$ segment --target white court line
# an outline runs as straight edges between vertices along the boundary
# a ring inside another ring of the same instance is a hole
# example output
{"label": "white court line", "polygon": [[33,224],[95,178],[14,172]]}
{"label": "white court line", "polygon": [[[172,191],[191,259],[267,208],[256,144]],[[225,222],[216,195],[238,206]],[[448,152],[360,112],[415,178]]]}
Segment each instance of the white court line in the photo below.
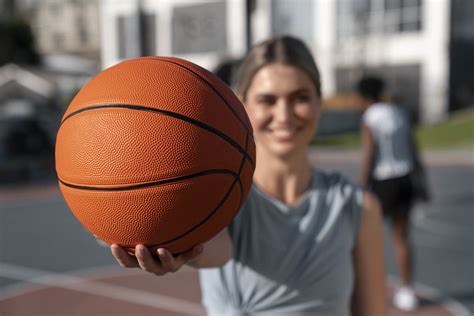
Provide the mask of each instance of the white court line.
{"label": "white court line", "polygon": [[[166,296],[119,286],[111,285],[101,282],[88,280],[80,277],[57,273],[51,273],[46,271],[2,263],[0,263],[0,276],[4,277],[38,284],[39,285],[59,287],[89,294],[92,294],[141,305],[182,313],[188,315],[194,315],[197,310],[202,309],[201,305],[187,301]],[[423,297],[440,304],[444,308],[455,316],[470,316],[471,314],[467,308],[459,302],[453,299],[445,297],[437,290],[426,285],[417,282],[414,286],[417,293]],[[15,293],[0,295],[0,301],[19,295],[21,291],[14,291]],[[392,285],[397,283],[395,276],[390,275],[386,278]],[[31,292],[32,286],[23,292]],[[125,271],[119,275],[128,274],[137,274],[135,273],[126,273]],[[115,272],[107,273],[114,276]]]}
{"label": "white court line", "polygon": [[[414,286],[416,294],[424,298],[426,298],[441,305],[444,309],[453,314],[453,316],[472,316],[471,312],[461,303],[451,298],[443,296],[439,290],[418,282],[415,282]],[[393,285],[396,285],[398,278],[390,274],[387,278],[388,282]]]}
{"label": "white court line", "polygon": [[[7,278],[19,280],[42,285],[58,287],[114,299],[165,310],[181,313],[187,315],[195,315],[196,310],[203,309],[201,305],[184,300],[140,290],[132,289],[125,287],[107,284],[103,282],[93,281],[87,279],[66,274],[57,273],[13,265],[5,263],[0,263],[0,276]],[[0,300],[8,298],[8,295],[1,295]]]}
{"label": "white court line", "polygon": [[[68,275],[72,275],[78,277],[90,280],[101,279],[112,279],[117,277],[140,276],[144,275],[143,271],[136,269],[125,269],[121,268],[117,265],[111,265],[107,266],[103,266],[91,267],[69,271]],[[50,285],[38,284],[33,285],[28,282],[17,282],[0,288],[0,301],[14,297],[28,294],[48,288]],[[179,273],[192,273],[196,270],[187,266],[183,266]]]}

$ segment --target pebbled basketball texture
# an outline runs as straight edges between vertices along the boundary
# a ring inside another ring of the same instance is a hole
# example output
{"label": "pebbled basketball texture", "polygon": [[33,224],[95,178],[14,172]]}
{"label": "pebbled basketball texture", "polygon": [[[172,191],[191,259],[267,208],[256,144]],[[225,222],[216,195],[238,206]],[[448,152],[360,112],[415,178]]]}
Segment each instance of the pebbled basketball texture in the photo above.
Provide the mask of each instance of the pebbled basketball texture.
{"label": "pebbled basketball texture", "polygon": [[61,191],[68,206],[78,220],[97,238],[109,244],[116,243],[132,251],[136,244],[145,244],[153,251],[160,246],[178,254],[210,239],[229,224],[242,205],[250,189],[255,163],[255,146],[250,123],[242,104],[229,88],[215,75],[192,63],[178,58],[156,57],[142,57],[124,61],[101,72],[87,83],[74,98],[64,114],[56,139],[56,169]]}

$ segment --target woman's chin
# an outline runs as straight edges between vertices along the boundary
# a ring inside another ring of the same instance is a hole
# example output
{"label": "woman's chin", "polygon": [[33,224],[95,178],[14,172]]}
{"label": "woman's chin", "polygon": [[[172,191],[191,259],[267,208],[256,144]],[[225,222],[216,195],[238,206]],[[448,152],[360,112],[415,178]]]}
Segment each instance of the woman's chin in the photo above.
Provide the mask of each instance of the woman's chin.
{"label": "woman's chin", "polygon": [[272,149],[272,153],[275,157],[284,158],[286,159],[298,155],[298,148],[301,148],[299,147],[294,145],[294,144],[290,142],[288,143],[280,143],[275,145]]}

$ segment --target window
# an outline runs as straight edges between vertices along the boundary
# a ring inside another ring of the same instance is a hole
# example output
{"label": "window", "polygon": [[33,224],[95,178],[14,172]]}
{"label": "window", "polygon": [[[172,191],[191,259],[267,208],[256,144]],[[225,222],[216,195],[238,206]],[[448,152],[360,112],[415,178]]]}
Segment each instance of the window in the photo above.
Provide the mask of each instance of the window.
{"label": "window", "polygon": [[141,22],[140,30],[141,48],[141,56],[153,56],[157,54],[156,39],[156,16],[153,14],[143,13],[140,20]]}
{"label": "window", "polygon": [[156,18],[154,14],[140,12],[124,16],[119,16],[117,20],[118,52],[118,57],[121,59],[126,59],[141,56],[151,56],[156,55],[157,50],[156,43]]}
{"label": "window", "polygon": [[422,5],[422,0],[338,0],[337,5],[337,35],[339,39],[344,39],[352,37],[358,37],[366,35],[379,33],[392,34],[406,32],[414,32],[422,30],[422,17],[421,13]]}
{"label": "window", "polygon": [[227,6],[225,1],[210,1],[193,5],[174,7],[172,15],[172,50],[173,54],[206,53],[225,53],[227,50],[227,29],[226,18]]}
{"label": "window", "polygon": [[86,26],[84,14],[84,13],[80,11],[75,13],[76,15],[76,27],[79,44],[80,45],[87,45],[89,40],[88,33]]}
{"label": "window", "polygon": [[131,58],[139,56],[138,41],[137,35],[138,33],[138,28],[137,17],[133,15],[126,16],[118,16],[117,20],[118,48],[118,58],[123,59]]}
{"label": "window", "polygon": [[386,33],[406,32],[411,31],[417,31],[421,30],[421,0],[385,0],[385,4],[384,29]]}
{"label": "window", "polygon": [[313,22],[313,0],[307,0],[292,1],[284,0],[272,0],[271,5],[272,24],[271,26],[273,35],[292,35],[301,38],[309,45],[313,40],[314,29]]}
{"label": "window", "polygon": [[369,26],[369,20],[371,4],[371,0],[338,0],[337,5],[337,34],[338,38],[344,39],[352,37],[357,37],[367,33]]}

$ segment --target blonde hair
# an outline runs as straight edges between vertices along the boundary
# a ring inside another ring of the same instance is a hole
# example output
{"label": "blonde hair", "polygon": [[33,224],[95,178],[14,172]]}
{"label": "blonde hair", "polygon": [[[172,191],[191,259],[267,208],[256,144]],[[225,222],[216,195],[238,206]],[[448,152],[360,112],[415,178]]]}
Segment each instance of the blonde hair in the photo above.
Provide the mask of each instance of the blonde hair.
{"label": "blonde hair", "polygon": [[239,96],[245,100],[249,88],[255,74],[263,67],[274,63],[280,63],[295,67],[305,72],[311,78],[314,83],[317,95],[321,98],[321,88],[319,71],[310,51],[306,45],[299,39],[289,36],[280,36],[262,42],[253,47],[247,54],[242,62],[238,73],[238,77],[236,89]]}

